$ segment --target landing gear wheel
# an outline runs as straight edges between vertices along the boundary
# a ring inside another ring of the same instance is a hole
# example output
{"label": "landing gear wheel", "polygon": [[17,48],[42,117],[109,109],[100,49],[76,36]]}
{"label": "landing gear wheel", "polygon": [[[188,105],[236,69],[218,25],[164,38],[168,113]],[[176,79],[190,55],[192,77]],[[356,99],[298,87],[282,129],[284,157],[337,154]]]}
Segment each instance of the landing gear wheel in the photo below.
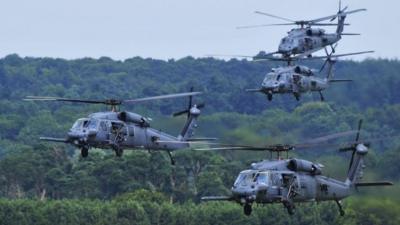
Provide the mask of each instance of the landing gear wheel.
{"label": "landing gear wheel", "polygon": [[116,150],[115,148],[115,153],[117,157],[121,157],[123,154],[123,149],[121,149],[117,148]]}
{"label": "landing gear wheel", "polygon": [[267,96],[268,101],[271,101],[273,97],[274,96],[270,93],[268,93]]}
{"label": "landing gear wheel", "polygon": [[88,148],[84,147],[82,147],[81,150],[81,155],[84,159],[85,158],[88,156]]}
{"label": "landing gear wheel", "polygon": [[284,207],[286,208],[289,215],[293,215],[295,212],[295,204],[294,206],[293,202],[292,202],[287,201],[283,202]]}
{"label": "landing gear wheel", "polygon": [[335,200],[336,203],[339,209],[339,212],[341,216],[344,216],[345,215],[345,211],[343,209],[341,202],[339,200]]}
{"label": "landing gear wheel", "polygon": [[246,216],[250,216],[252,212],[252,205],[250,204],[245,204],[243,210],[244,208],[244,213]]}
{"label": "landing gear wheel", "polygon": [[300,94],[296,92],[292,93],[294,94],[296,100],[299,101],[300,99]]}
{"label": "landing gear wheel", "polygon": [[287,207],[287,211],[289,215],[293,215],[294,213],[294,207]]}
{"label": "landing gear wheel", "polygon": [[319,91],[320,99],[322,102],[325,101],[324,97],[321,91]]}

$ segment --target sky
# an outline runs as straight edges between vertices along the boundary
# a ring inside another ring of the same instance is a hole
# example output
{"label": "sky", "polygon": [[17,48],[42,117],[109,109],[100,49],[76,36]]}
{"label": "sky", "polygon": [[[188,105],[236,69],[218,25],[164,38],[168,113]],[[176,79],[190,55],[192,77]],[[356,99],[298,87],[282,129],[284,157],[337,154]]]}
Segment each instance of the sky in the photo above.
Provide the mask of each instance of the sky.
{"label": "sky", "polygon": [[[40,57],[56,57],[70,59],[89,57],[97,58],[105,56],[120,60],[137,56],[161,59],[177,59],[188,56],[203,57],[212,54],[245,55],[253,55],[262,50],[269,52],[276,51],[281,39],[291,27],[290,26],[270,27],[254,29],[235,29],[241,25],[252,25],[283,22],[276,19],[254,14],[255,10],[267,12],[296,20],[317,18],[336,13],[338,9],[338,0],[192,0],[34,0],[17,0],[9,1],[1,0],[0,7],[1,32],[0,37],[0,57],[15,53],[21,56]],[[361,33],[361,36],[344,36],[337,49],[338,54],[366,50],[376,50],[367,57],[397,59],[400,55],[400,12],[400,1],[396,0],[377,1],[373,0],[343,0],[343,5],[349,5],[349,9],[365,8],[369,11],[349,15],[347,21],[352,25],[345,27],[345,32]],[[334,31],[335,27],[329,27],[327,31]],[[361,59],[368,56],[359,56],[354,59]]]}

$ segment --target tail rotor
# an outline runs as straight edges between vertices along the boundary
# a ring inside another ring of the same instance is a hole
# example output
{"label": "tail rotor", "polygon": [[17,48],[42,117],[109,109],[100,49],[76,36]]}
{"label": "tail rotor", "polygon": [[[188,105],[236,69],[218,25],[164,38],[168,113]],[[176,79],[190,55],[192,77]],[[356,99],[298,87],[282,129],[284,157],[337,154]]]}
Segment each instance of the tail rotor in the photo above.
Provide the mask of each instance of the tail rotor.
{"label": "tail rotor", "polygon": [[[205,103],[195,104],[193,106],[193,96],[189,96],[189,98],[188,105],[186,109],[175,113],[173,113],[173,117],[176,117],[185,114],[187,114],[187,118],[189,118],[191,114],[191,109],[193,108],[200,109],[204,107],[205,105]],[[192,86],[190,89],[190,91],[191,93],[194,89]]]}
{"label": "tail rotor", "polygon": [[348,146],[343,147],[339,149],[340,152],[344,152],[351,151],[352,153],[352,154],[348,170],[349,172],[353,164],[355,155],[358,147],[360,146],[358,145],[364,145],[365,147],[369,147],[369,143],[364,143],[360,142],[360,135],[362,127],[363,121],[364,120],[360,119],[358,125],[358,127],[356,137],[354,142],[349,144]]}

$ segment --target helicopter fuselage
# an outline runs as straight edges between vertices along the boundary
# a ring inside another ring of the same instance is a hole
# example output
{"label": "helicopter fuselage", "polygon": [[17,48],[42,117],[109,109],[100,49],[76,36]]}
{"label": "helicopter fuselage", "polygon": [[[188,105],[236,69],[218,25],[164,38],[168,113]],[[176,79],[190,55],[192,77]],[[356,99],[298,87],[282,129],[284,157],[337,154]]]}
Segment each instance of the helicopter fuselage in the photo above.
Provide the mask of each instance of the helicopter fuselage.
{"label": "helicopter fuselage", "polygon": [[277,51],[285,56],[288,56],[300,54],[306,54],[304,53],[310,54],[323,48],[332,45],[340,40],[341,36],[335,33],[326,34],[324,29],[306,28],[297,28],[290,31],[286,37],[282,38]]}
{"label": "helicopter fuselage", "polygon": [[[266,166],[271,165],[271,168],[259,169],[253,169],[242,171],[236,180],[232,188],[232,196],[233,200],[241,204],[249,204],[256,203],[267,204],[269,203],[302,202],[325,201],[334,200],[338,201],[350,195],[352,190],[350,186],[344,182],[321,175],[320,170],[318,173],[312,172],[312,167],[310,166],[310,171],[295,171],[287,168],[291,161],[289,160],[278,160],[280,161],[262,162]],[[300,160],[303,162],[313,165],[310,161]]]}
{"label": "helicopter fuselage", "polygon": [[[142,148],[152,150],[172,150],[186,148],[190,146],[185,143],[178,143],[178,139],[178,138],[150,127],[147,119],[142,117],[138,114],[130,113],[131,120],[121,121],[121,113],[115,112],[100,112],[91,114],[88,118],[81,118],[76,121],[68,133],[67,142],[79,147],[83,147],[90,148],[90,147],[107,149],[117,147],[123,149],[129,149]],[[160,143],[157,141],[176,141],[177,143]]]}
{"label": "helicopter fuselage", "polygon": [[312,70],[306,67],[294,66],[289,66],[287,67],[280,67],[274,69],[266,75],[262,83],[261,87],[261,91],[266,94],[287,93],[295,93],[293,92],[302,93],[312,91],[322,91],[328,87],[328,80],[324,78],[314,77]]}

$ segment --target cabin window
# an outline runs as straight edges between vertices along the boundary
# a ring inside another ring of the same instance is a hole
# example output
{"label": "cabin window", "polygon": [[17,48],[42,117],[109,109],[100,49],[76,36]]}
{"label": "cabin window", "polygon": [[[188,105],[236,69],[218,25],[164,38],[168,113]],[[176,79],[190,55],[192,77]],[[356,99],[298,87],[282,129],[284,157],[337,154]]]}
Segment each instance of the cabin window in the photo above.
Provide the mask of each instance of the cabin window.
{"label": "cabin window", "polygon": [[101,121],[100,126],[100,127],[102,131],[107,131],[107,125],[106,121]]}
{"label": "cabin window", "polygon": [[268,175],[265,173],[260,173],[256,175],[255,181],[259,182],[257,183],[268,184]]}
{"label": "cabin window", "polygon": [[273,186],[279,186],[281,182],[281,178],[280,178],[279,174],[272,174],[271,178],[271,182]]}
{"label": "cabin window", "polygon": [[83,127],[86,127],[90,129],[97,129],[98,123],[98,121],[94,119],[90,119],[89,121],[85,121],[83,125]]}
{"label": "cabin window", "polygon": [[134,126],[128,126],[129,136],[134,136]]}

